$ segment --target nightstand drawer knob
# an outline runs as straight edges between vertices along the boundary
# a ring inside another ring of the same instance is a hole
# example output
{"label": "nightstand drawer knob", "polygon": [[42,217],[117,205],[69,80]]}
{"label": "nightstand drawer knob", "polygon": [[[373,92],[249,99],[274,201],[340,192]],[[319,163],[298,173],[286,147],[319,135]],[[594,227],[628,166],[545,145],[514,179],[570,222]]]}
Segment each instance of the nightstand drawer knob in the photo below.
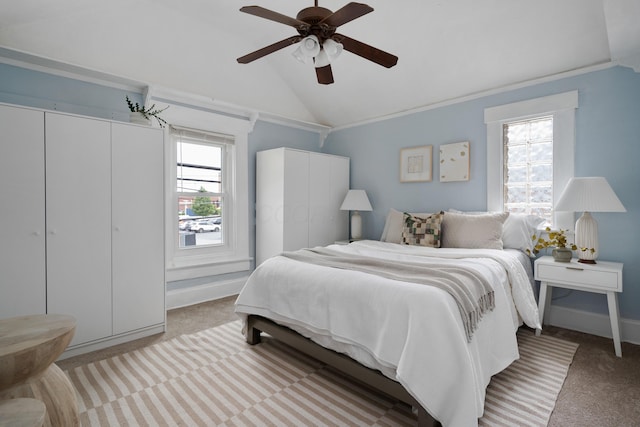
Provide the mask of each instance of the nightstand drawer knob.
{"label": "nightstand drawer knob", "polygon": [[584,271],[584,269],[583,268],[571,267],[566,267],[566,269],[580,271]]}

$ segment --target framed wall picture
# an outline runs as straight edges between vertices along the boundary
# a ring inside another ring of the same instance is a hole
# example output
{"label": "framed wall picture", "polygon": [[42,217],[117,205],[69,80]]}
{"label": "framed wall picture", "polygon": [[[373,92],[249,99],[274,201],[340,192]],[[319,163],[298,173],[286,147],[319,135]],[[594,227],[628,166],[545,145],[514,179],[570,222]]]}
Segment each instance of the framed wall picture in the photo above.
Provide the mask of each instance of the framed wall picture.
{"label": "framed wall picture", "polygon": [[468,181],[469,179],[470,160],[469,141],[463,142],[440,145],[440,182],[464,181]]}
{"label": "framed wall picture", "polygon": [[423,182],[432,180],[432,145],[427,146],[423,146],[404,148],[400,150],[400,182]]}

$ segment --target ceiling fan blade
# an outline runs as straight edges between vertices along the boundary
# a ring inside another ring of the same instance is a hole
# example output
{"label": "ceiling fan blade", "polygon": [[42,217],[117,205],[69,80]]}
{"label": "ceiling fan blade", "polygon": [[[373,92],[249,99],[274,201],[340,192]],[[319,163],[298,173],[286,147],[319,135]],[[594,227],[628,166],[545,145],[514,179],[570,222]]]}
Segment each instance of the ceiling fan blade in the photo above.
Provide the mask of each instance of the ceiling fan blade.
{"label": "ceiling fan blade", "polygon": [[315,68],[316,70],[317,79],[318,83],[328,85],[326,84],[330,84],[334,83],[333,75],[332,72],[330,64],[323,67]]}
{"label": "ceiling fan blade", "polygon": [[245,6],[241,8],[240,7],[240,11],[246,13],[263,18],[291,26],[295,28],[304,30],[309,28],[309,24],[299,20],[270,10],[259,6]]}
{"label": "ceiling fan blade", "polygon": [[302,36],[293,36],[275,43],[250,53],[241,57],[237,58],[237,62],[243,64],[249,63],[255,60],[274,52],[291,45],[299,42],[302,40]]}
{"label": "ceiling fan blade", "polygon": [[351,2],[322,20],[318,24],[326,24],[330,26],[337,27],[353,20],[373,11],[374,9],[366,4]]}
{"label": "ceiling fan blade", "polygon": [[344,49],[350,52],[376,63],[385,67],[390,68],[397,64],[398,57],[389,53],[343,35],[335,33],[332,38],[336,41],[342,44]]}

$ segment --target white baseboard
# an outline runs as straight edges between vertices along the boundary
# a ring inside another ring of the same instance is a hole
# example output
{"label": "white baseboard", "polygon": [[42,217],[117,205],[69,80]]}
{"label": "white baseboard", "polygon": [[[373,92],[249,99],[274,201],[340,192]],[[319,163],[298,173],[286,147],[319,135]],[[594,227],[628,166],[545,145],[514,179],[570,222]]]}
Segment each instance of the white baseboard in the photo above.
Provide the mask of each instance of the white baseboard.
{"label": "white baseboard", "polygon": [[62,360],[67,358],[113,346],[149,336],[165,332],[166,328],[164,323],[157,325],[153,325],[148,327],[133,331],[82,344],[71,346],[65,350],[58,360]]}
{"label": "white baseboard", "polygon": [[[545,316],[545,323],[555,326],[604,337],[612,338],[611,325],[609,315],[595,313],[551,305],[548,316]],[[636,344],[640,344],[640,321],[620,318],[621,337],[621,341]]]}
{"label": "white baseboard", "polygon": [[233,295],[238,294],[244,285],[248,276],[236,279],[211,283],[187,288],[168,291],[166,295],[166,309],[168,310],[187,306],[222,298]]}

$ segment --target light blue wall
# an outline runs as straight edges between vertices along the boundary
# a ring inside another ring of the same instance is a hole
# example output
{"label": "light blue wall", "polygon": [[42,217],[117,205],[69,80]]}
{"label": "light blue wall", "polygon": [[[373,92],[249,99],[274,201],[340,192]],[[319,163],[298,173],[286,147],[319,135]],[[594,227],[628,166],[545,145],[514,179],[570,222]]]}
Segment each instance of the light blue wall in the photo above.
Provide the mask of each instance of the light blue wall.
{"label": "light blue wall", "polygon": [[0,64],[0,102],[101,118],[112,120],[129,121],[129,110],[124,99],[128,95],[132,101],[142,103],[142,94],[133,92],[122,90],[45,73],[4,64]]}
{"label": "light blue wall", "polygon": [[[640,257],[635,245],[640,239],[640,195],[640,75],[627,68],[616,67],[605,70],[506,92],[448,106],[331,133],[322,150],[326,152],[351,157],[351,188],[366,188],[375,211],[363,214],[365,237],[379,239],[387,212],[390,207],[414,211],[429,211],[452,208],[467,210],[486,210],[486,128],[484,122],[484,108],[578,89],[580,103],[576,117],[576,176],[606,176],[629,212],[621,214],[593,214],[599,222],[601,258],[624,262],[624,291],[620,299],[621,315],[629,319],[640,319]],[[124,99],[127,94],[135,101],[141,102],[140,94],[0,64],[0,102],[50,109],[116,120],[128,120],[128,112]],[[251,254],[255,249],[255,152],[282,146],[318,151],[318,137],[315,133],[259,121],[249,137],[249,209]],[[465,140],[471,141],[471,177],[469,182],[443,183],[438,182],[438,145]],[[418,145],[434,145],[433,181],[428,183],[399,183],[399,149]],[[564,306],[599,313],[607,313],[606,302],[602,296],[574,291],[570,296],[553,302]],[[211,277],[169,284],[174,287],[193,286],[210,281]]]}
{"label": "light blue wall", "polygon": [[[330,133],[322,151],[351,157],[351,188],[366,189],[374,208],[373,212],[362,213],[364,237],[376,239],[380,237],[388,209],[428,212],[453,208],[464,210],[485,210],[487,185],[486,131],[484,108],[575,90],[579,91],[579,107],[576,112],[576,139],[575,176],[605,176],[627,209],[627,213],[594,213],[599,225],[601,259],[624,262],[624,291],[620,298],[621,316],[631,319],[640,319],[640,211],[640,74],[628,68],[616,67],[604,70],[531,86],[452,105]],[[471,161],[470,182],[440,183],[438,179],[438,149],[441,144],[470,140]],[[399,183],[399,152],[402,147],[433,145],[433,181],[424,183]],[[570,296],[554,301],[557,305],[604,314],[608,312],[604,296],[574,291]]]}

